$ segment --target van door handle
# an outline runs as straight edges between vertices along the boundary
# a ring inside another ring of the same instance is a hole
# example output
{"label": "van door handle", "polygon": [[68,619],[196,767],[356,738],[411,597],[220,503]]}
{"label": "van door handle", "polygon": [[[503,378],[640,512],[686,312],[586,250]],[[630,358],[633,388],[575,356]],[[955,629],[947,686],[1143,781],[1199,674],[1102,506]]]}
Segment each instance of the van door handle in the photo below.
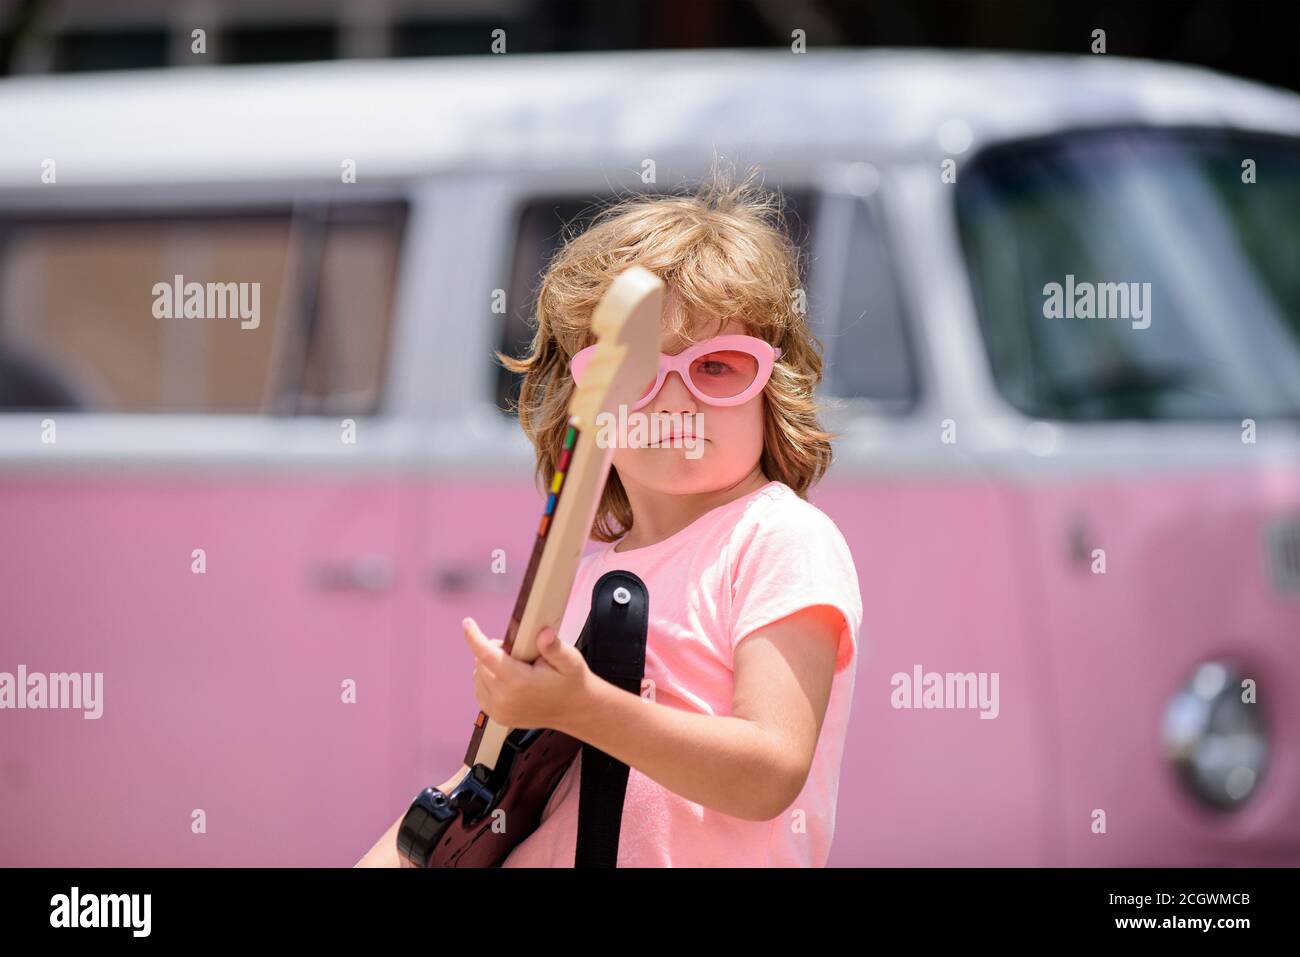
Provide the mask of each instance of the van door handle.
{"label": "van door handle", "polygon": [[319,563],[312,569],[312,579],[317,589],[333,591],[360,591],[370,593],[378,593],[388,589],[393,579],[392,564],[386,556],[378,554],[368,554]]}
{"label": "van door handle", "polygon": [[441,594],[456,594],[468,592],[504,592],[508,590],[510,582],[509,575],[497,574],[480,567],[480,563],[463,563],[432,566],[427,575],[427,585],[431,590]]}

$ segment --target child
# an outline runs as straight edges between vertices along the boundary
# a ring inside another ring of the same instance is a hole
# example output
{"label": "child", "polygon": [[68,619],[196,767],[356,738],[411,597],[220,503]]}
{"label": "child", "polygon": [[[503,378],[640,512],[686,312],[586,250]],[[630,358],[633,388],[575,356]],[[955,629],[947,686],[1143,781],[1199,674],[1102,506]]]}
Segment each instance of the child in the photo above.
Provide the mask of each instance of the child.
{"label": "child", "polygon": [[[853,688],[862,609],[857,573],[847,544],[832,520],[803,497],[831,463],[830,435],[818,426],[814,389],[821,378],[821,358],[797,305],[798,251],[780,227],[778,200],[747,181],[734,188],[716,179],[693,196],[632,197],[607,210],[557,254],[541,283],[532,353],[522,360],[498,357],[523,377],[519,423],[537,448],[537,473],[544,485],[552,477],[582,349],[593,342],[588,325],[593,308],[615,275],[635,262],[658,274],[667,283],[662,350],[670,357],[696,346],[686,371],[662,371],[632,412],[670,425],[678,436],[633,448],[619,442],[592,534],[603,545],[582,559],[558,635],[547,629],[539,636],[540,657],[529,665],[510,658],[467,617],[463,627],[476,660],[473,684],[486,713],[512,727],[553,727],[609,753],[630,767],[618,851],[618,866],[825,866],[832,838],[839,773]],[[593,676],[573,646],[588,613],[594,581],[615,567],[635,572],[648,586],[650,617],[642,698]],[[573,866],[582,760],[579,753],[552,794],[539,825],[504,861],[506,867]]]}

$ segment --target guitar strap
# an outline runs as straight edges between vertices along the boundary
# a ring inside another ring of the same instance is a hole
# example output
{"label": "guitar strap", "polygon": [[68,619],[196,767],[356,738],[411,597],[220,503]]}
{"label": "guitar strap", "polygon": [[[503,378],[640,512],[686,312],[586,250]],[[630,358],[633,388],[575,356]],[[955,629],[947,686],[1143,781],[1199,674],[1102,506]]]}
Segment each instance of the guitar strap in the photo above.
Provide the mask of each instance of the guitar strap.
{"label": "guitar strap", "polygon": [[[593,673],[628,692],[639,696],[644,673],[648,620],[648,591],[640,578],[629,571],[613,570],[602,575],[594,585],[591,609],[577,643]],[[578,827],[574,867],[616,867],[620,831],[629,766],[584,742],[581,749]]]}

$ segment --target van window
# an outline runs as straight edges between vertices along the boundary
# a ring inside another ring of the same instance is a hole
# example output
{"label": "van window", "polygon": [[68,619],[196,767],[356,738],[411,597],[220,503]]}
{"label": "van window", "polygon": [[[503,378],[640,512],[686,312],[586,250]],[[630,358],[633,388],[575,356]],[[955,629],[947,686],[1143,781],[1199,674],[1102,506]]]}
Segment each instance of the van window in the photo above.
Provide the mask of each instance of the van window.
{"label": "van window", "polygon": [[0,410],[63,409],[118,412],[361,413],[373,411],[379,400],[404,209],[397,204],[158,215],[120,214],[73,217],[55,215],[0,218]]}
{"label": "van window", "polygon": [[[520,211],[511,273],[508,306],[502,329],[500,350],[509,356],[521,357],[528,354],[535,329],[536,303],[544,270],[566,239],[585,230],[600,210],[613,201],[613,197],[583,197],[561,196],[535,199],[524,204]],[[782,189],[784,219],[789,234],[800,249],[800,271],[806,274],[808,242],[813,230],[814,198],[809,191]],[[496,400],[498,409],[508,415],[515,415],[522,376],[510,372],[493,359],[496,370]]]}
{"label": "van window", "polygon": [[854,207],[847,248],[844,282],[837,316],[832,317],[833,348],[828,348],[825,380],[831,396],[868,399],[883,412],[896,414],[906,411],[915,403],[917,392],[915,365],[899,289],[878,207],[865,200],[857,200]]}
{"label": "van window", "polygon": [[404,212],[402,205],[332,206],[320,240],[318,281],[301,380],[297,389],[287,389],[283,395],[296,398],[296,413],[338,415],[374,412],[379,405],[390,335]]}
{"label": "van window", "polygon": [[1226,131],[1129,130],[1081,132],[988,150],[971,164],[956,188],[958,222],[980,323],[997,387],[1010,404],[1036,417],[1081,421],[1124,419],[1230,419],[1300,416],[1300,198],[1300,142]]}

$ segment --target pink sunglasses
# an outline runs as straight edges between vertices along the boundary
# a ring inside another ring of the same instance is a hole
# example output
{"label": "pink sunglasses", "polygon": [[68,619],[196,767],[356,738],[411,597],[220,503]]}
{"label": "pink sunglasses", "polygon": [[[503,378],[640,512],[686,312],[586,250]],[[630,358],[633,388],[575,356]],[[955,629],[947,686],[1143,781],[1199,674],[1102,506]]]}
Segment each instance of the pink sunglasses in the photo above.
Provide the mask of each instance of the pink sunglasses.
{"label": "pink sunglasses", "polygon": [[[756,337],[745,335],[721,335],[695,344],[676,355],[661,353],[657,377],[634,406],[632,412],[642,408],[658,393],[669,373],[678,372],[691,393],[702,402],[717,406],[734,406],[744,403],[759,393],[769,380],[775,361],[780,357],[782,350]],[[580,383],[583,372],[596,348],[594,344],[581,350],[571,358],[570,370],[575,383]]]}

